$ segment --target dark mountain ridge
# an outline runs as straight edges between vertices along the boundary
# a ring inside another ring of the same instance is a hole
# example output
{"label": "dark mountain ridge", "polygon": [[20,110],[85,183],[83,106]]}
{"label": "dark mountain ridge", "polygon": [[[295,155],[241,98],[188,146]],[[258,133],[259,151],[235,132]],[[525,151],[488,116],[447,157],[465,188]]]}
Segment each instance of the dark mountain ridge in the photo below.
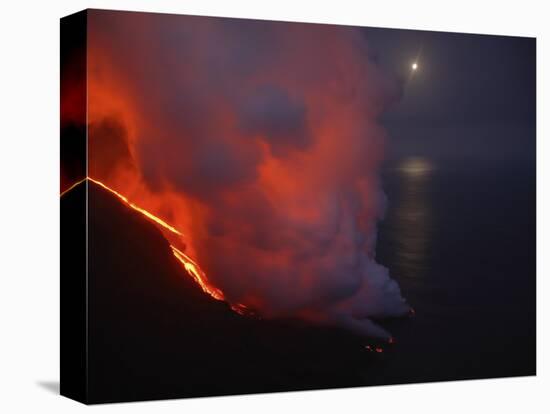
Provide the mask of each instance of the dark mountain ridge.
{"label": "dark mountain ridge", "polygon": [[[314,326],[295,320],[266,321],[240,315],[231,310],[227,303],[213,299],[187,274],[172,253],[169,244],[157,227],[143,216],[125,205],[113,195],[94,183],[87,181],[63,196],[61,203],[62,214],[67,214],[80,203],[88,185],[88,274],[87,299],[88,309],[87,402],[93,403],[166,398],[173,398],[326,388],[360,385],[365,362],[374,357],[363,347],[365,341],[337,328]],[[62,240],[80,237],[77,226],[62,226]],[[85,277],[81,269],[73,269],[75,278]]]}

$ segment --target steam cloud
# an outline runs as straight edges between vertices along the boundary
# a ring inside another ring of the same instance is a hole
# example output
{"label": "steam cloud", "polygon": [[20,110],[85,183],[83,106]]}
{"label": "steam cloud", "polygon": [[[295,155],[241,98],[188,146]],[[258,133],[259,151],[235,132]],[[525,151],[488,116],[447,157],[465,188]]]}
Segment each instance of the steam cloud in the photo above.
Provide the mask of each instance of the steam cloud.
{"label": "steam cloud", "polygon": [[[398,88],[368,58],[369,52],[360,29],[336,26],[92,11],[89,26],[89,75],[90,173],[185,230],[187,249],[231,302],[247,304],[266,317],[296,316],[315,322],[341,325],[365,335],[386,338],[390,335],[370,318],[404,315],[409,310],[396,282],[389,277],[388,270],[375,262],[376,226],[384,211],[385,200],[377,173],[383,156],[385,133],[376,119],[399,94]],[[109,139],[115,140],[114,149],[124,162],[114,163],[112,154],[105,154]]]}

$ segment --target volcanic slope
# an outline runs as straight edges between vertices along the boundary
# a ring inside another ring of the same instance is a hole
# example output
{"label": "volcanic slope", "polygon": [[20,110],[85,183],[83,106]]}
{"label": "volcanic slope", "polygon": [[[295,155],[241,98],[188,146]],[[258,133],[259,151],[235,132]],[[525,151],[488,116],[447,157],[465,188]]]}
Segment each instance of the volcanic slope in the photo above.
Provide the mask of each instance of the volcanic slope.
{"label": "volcanic slope", "polygon": [[[363,385],[365,363],[375,356],[365,351],[364,340],[336,328],[314,326],[295,320],[265,320],[236,314],[226,302],[216,300],[204,292],[173,255],[169,244],[155,224],[138,212],[131,209],[109,191],[88,180],[77,186],[61,198],[61,215],[68,215],[81,205],[88,185],[88,365],[87,402],[92,403],[312,389]],[[82,240],[81,226],[61,225],[62,241]],[[69,260],[64,273],[85,278],[82,268],[72,268]]]}

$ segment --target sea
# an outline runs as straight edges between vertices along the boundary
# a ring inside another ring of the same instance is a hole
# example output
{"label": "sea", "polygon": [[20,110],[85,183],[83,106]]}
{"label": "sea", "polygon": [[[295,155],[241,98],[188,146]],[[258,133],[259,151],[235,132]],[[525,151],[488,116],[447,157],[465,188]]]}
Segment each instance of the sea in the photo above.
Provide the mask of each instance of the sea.
{"label": "sea", "polygon": [[366,370],[364,381],[369,384],[387,384],[534,375],[536,371],[536,178],[534,162],[438,162],[425,158],[415,157],[388,164],[383,173],[383,187],[388,199],[386,216],[379,226],[376,260],[388,268],[392,277],[398,281],[403,295],[414,309],[414,315],[409,318],[381,322],[394,336],[395,344],[381,352],[379,363]]}

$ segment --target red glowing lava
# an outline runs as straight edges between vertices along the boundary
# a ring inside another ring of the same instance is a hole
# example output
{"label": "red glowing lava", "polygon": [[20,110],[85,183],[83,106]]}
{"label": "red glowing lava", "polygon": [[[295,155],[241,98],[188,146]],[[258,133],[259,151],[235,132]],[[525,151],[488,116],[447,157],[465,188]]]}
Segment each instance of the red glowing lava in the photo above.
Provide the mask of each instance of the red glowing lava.
{"label": "red glowing lava", "polygon": [[[173,254],[176,258],[183,266],[187,273],[193,278],[203,291],[215,299],[221,301],[227,301],[222,291],[217,288],[210,283],[207,276],[196,261],[182,251],[172,245],[170,245]],[[67,189],[62,192],[61,196],[67,193],[83,182],[88,180],[100,186],[113,194],[123,202],[128,207],[140,213],[164,229],[181,237],[183,233],[160,218],[155,215],[131,202],[128,198],[101,182],[90,177],[88,177],[75,183]],[[230,306],[234,311],[240,314],[247,314],[247,308],[242,304],[237,304]]]}

